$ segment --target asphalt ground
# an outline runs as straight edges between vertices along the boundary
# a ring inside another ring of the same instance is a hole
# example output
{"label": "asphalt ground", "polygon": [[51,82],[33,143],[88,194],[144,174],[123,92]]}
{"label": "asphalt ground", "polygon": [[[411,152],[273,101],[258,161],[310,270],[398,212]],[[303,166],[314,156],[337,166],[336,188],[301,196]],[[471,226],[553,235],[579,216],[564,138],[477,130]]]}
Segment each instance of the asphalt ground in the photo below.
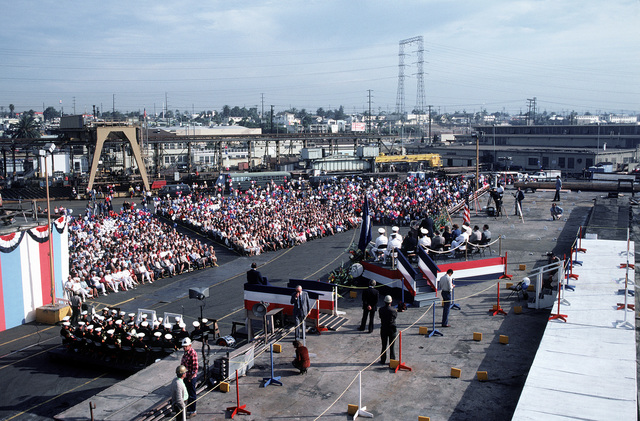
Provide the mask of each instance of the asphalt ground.
{"label": "asphalt ground", "polygon": [[[445,336],[428,338],[417,333],[419,326],[431,326],[432,309],[414,308],[399,314],[398,326],[403,332],[403,360],[413,371],[402,370],[397,373],[377,364],[380,347],[378,331],[368,334],[357,331],[361,315],[361,298],[350,299],[346,293],[339,301],[339,309],[345,311],[348,322],[336,332],[308,336],[307,344],[312,354],[312,367],[306,376],[296,376],[290,366],[294,351],[288,346],[275,359],[275,375],[282,375],[283,387],[259,388],[262,378],[269,375],[269,362],[266,354],[256,361],[256,366],[240,382],[242,400],[253,413],[241,419],[314,419],[322,414],[322,419],[348,419],[345,406],[358,403],[357,373],[362,370],[363,405],[379,420],[416,419],[418,415],[430,416],[432,420],[510,419],[548,318],[549,310],[536,311],[525,308],[522,315],[514,315],[513,305],[522,305],[502,287],[501,306],[509,315],[490,316],[489,310],[496,301],[497,283],[493,280],[482,282],[457,282],[456,299],[462,310],[452,310],[451,328],[438,328]],[[99,298],[98,306],[115,306],[127,311],[148,308],[185,314],[187,320],[195,320],[201,312],[197,300],[188,300],[188,288],[211,286],[211,296],[206,302],[205,317],[218,320],[223,335],[230,333],[232,321],[243,321],[242,290],[245,272],[253,259],[275,285],[285,285],[287,278],[322,278],[348,259],[345,249],[357,238],[358,229],[285,250],[252,258],[238,256],[216,246],[220,267],[198,271],[139,287],[135,290]],[[48,419],[119,381],[123,376],[109,371],[50,363],[46,351],[59,343],[58,328],[31,323],[0,333],[0,415],[0,419]],[[513,201],[507,193],[505,207],[508,217],[494,218],[472,211],[472,225],[489,224],[494,238],[502,237],[500,248],[510,254],[508,270],[516,282],[533,268],[545,264],[547,251],[568,252],[580,225],[584,224],[592,207],[595,193],[563,192],[564,219],[552,222],[548,211],[554,192],[539,191],[527,194],[524,203],[524,222],[513,216]],[[200,400],[198,414],[201,419],[224,419],[230,416],[224,409],[235,404],[235,395],[212,392]],[[488,371],[489,382],[478,382],[475,378],[477,370]],[[76,216],[87,203],[67,202],[61,206],[75,205]],[[462,370],[461,379],[450,378],[451,366]],[[499,335],[509,335],[509,345],[498,344]],[[471,340],[474,332],[483,333],[483,341]],[[436,321],[440,320],[441,308],[436,306]],[[520,264],[527,265],[525,272],[518,269]],[[454,216],[454,222],[461,222],[461,216]]]}

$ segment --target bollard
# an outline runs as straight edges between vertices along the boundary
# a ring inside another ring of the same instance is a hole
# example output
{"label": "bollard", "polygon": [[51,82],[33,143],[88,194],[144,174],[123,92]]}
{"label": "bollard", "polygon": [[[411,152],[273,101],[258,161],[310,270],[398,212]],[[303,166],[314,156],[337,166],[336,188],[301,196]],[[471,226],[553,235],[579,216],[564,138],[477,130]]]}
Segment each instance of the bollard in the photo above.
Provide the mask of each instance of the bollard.
{"label": "bollard", "polygon": [[477,379],[482,382],[487,381],[488,381],[488,375],[487,371],[477,371]]}

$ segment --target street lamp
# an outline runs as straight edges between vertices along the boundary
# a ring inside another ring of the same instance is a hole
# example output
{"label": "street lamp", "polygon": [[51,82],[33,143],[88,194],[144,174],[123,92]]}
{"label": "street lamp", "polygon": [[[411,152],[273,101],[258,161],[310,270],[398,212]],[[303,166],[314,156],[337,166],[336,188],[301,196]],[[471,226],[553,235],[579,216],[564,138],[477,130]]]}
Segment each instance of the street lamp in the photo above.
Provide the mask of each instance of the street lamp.
{"label": "street lamp", "polygon": [[44,158],[45,166],[45,181],[46,187],[47,209],[47,225],[49,240],[49,258],[51,289],[51,304],[55,306],[55,282],[54,269],[53,250],[52,237],[51,222],[50,199],[48,169],[47,152],[53,161],[53,153],[57,146],[53,143],[46,143],[43,150],[39,151]]}

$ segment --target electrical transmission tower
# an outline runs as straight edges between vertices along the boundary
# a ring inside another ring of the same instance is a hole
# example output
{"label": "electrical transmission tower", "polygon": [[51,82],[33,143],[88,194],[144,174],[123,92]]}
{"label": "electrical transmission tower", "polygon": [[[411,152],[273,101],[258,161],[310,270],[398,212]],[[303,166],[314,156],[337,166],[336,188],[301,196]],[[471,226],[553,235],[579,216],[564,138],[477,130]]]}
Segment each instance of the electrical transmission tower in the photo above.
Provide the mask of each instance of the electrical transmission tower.
{"label": "electrical transmission tower", "polygon": [[537,98],[535,97],[532,99],[527,99],[528,103],[528,110],[526,122],[526,125],[535,125],[536,117],[536,106]]}
{"label": "electrical transmission tower", "polygon": [[423,37],[422,35],[399,41],[399,65],[398,86],[396,106],[396,113],[401,114],[405,114],[405,94],[404,89],[405,73],[405,45],[417,44],[416,56],[417,54],[417,91],[415,111],[419,114],[424,114],[425,103],[424,80],[424,44]]}

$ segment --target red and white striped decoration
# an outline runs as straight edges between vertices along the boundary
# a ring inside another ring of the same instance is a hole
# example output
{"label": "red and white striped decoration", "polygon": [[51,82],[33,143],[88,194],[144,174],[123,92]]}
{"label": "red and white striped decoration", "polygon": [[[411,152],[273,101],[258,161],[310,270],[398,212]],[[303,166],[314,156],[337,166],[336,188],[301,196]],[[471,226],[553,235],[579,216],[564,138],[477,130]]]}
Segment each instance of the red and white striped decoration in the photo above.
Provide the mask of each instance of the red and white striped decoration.
{"label": "red and white striped decoration", "polygon": [[471,225],[470,224],[470,210],[467,202],[466,204],[466,201],[463,210],[463,224]]}

